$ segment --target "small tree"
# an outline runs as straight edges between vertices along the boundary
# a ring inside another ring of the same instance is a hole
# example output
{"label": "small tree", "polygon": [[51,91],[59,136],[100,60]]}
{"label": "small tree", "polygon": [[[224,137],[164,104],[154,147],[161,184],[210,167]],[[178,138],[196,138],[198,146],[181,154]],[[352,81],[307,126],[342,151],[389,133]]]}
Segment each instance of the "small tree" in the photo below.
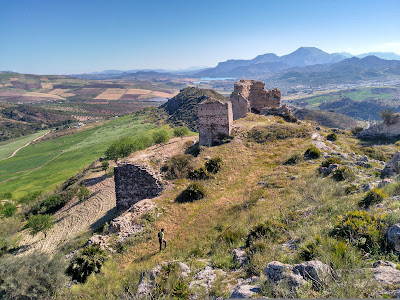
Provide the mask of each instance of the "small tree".
{"label": "small tree", "polygon": [[54,217],[48,214],[43,215],[39,214],[40,215],[34,215],[30,216],[26,225],[26,229],[27,228],[30,230],[30,234],[33,236],[40,232],[43,232],[46,239],[47,233],[47,231],[53,227],[55,223]]}
{"label": "small tree", "polygon": [[173,133],[175,137],[179,137],[183,138],[183,136],[187,135],[189,133],[189,129],[185,126],[183,127],[178,127],[174,128],[174,132]]}
{"label": "small tree", "polygon": [[379,112],[379,116],[381,117],[385,124],[389,125],[397,123],[396,122],[397,117],[396,114],[390,109],[385,109],[387,110],[382,110]]}
{"label": "small tree", "polygon": [[155,143],[158,144],[164,144],[168,142],[169,140],[169,135],[167,131],[165,130],[160,130],[155,132],[154,132],[152,136]]}
{"label": "small tree", "polygon": [[81,185],[79,190],[78,197],[80,201],[82,201],[87,200],[90,196],[91,195],[90,190],[89,190],[83,185]]}
{"label": "small tree", "polygon": [[102,170],[106,172],[109,166],[109,162],[107,161],[103,161],[101,166]]}

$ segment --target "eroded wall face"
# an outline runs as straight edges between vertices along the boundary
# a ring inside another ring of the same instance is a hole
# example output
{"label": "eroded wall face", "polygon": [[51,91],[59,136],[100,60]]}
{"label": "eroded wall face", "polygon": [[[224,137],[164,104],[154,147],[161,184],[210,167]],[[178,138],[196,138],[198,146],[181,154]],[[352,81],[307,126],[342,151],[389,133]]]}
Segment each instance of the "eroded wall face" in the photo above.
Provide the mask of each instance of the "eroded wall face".
{"label": "eroded wall face", "polygon": [[129,209],[134,204],[144,199],[149,199],[157,197],[162,192],[163,188],[162,184],[150,171],[143,167],[131,164],[123,164],[114,168],[114,175],[116,198],[117,211],[123,211]]}
{"label": "eroded wall face", "polygon": [[226,135],[230,135],[232,128],[233,117],[232,108],[232,104],[229,102],[223,103],[216,101],[217,102],[205,103],[200,103],[199,106],[198,117],[199,115],[199,144],[205,146],[212,146],[216,142],[218,142],[218,137],[222,134]]}

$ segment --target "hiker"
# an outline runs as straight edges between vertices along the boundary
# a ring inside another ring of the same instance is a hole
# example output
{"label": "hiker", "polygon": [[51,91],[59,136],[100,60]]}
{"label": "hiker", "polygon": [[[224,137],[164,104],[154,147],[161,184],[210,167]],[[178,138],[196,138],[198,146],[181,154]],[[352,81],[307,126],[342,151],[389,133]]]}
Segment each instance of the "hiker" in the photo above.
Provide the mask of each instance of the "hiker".
{"label": "hiker", "polygon": [[159,243],[160,247],[160,252],[162,249],[162,244],[164,243],[165,248],[167,247],[167,243],[165,239],[164,238],[164,228],[162,228],[160,232],[158,234]]}

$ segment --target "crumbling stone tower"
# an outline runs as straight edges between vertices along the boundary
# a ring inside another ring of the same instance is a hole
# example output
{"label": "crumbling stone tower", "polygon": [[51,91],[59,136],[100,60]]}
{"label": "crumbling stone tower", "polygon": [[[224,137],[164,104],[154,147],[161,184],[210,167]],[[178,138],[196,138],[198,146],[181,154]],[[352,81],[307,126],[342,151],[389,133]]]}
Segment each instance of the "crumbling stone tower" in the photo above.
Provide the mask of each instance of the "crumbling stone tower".
{"label": "crumbling stone tower", "polygon": [[232,102],[233,118],[235,120],[243,117],[250,112],[259,113],[265,108],[273,109],[277,109],[281,107],[281,91],[277,89],[273,89],[269,92],[265,87],[265,83],[261,81],[253,80],[249,80],[243,79],[235,83],[234,90],[230,96],[230,101]]}
{"label": "crumbling stone tower", "polygon": [[222,135],[230,135],[231,133],[233,120],[232,103],[228,101],[223,101],[210,98],[199,103],[198,107],[199,129],[199,144],[205,146],[211,146],[218,142],[218,138]]}

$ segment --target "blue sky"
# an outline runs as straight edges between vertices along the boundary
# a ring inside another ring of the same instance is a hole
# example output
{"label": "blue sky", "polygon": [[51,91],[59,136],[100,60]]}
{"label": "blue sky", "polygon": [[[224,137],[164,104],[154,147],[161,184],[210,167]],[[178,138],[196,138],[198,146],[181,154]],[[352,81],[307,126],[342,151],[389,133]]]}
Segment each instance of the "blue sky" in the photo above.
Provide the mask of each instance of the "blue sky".
{"label": "blue sky", "polygon": [[302,46],[314,46],[328,52],[350,52],[354,54],[375,51],[400,52],[400,0],[379,1],[361,0],[256,0],[237,1],[213,0],[194,1],[190,0],[102,1],[83,0],[73,1],[54,0],[50,1],[40,0],[23,1],[15,0],[0,0],[0,70],[11,70],[23,73],[48,74],[70,74],[115,69],[125,70],[143,68],[159,68],[176,69],[194,66],[215,66],[218,62],[233,58],[249,59],[261,54],[272,52],[281,55],[289,53]]}

